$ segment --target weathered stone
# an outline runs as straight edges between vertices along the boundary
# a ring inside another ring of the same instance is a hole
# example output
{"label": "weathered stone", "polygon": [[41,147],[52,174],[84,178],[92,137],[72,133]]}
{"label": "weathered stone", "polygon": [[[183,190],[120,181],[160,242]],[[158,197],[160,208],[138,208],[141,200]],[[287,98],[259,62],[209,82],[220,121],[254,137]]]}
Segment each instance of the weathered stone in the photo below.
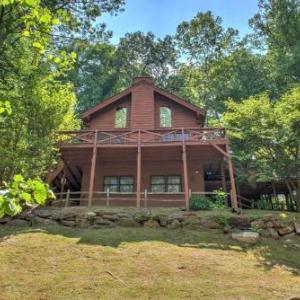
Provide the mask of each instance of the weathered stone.
{"label": "weathered stone", "polygon": [[25,220],[17,219],[13,219],[11,220],[7,223],[6,224],[11,226],[15,226],[24,227],[30,226],[30,222],[29,222]]}
{"label": "weathered stone", "polygon": [[96,213],[94,212],[88,211],[90,212],[86,212],[84,216],[85,216],[85,218],[89,219],[87,220],[91,220],[95,219],[96,215]]}
{"label": "weathered stone", "polygon": [[93,226],[93,224],[92,220],[90,220],[86,218],[78,218],[76,221],[76,226],[80,228],[87,228],[91,226],[92,224]]}
{"label": "weathered stone", "polygon": [[94,222],[95,225],[111,225],[113,222],[107,219],[105,219],[102,217],[97,217]]}
{"label": "weathered stone", "polygon": [[262,217],[262,221],[266,222],[273,221],[275,220],[275,216],[272,214],[268,214]]}
{"label": "weathered stone", "polygon": [[167,223],[171,223],[175,220],[182,221],[183,219],[184,218],[182,213],[174,213],[168,216],[167,217]]}
{"label": "weathered stone", "polygon": [[231,235],[232,239],[237,240],[241,242],[250,243],[248,244],[257,243],[259,240],[259,234],[257,232],[247,231],[242,231],[240,232],[233,232]]}
{"label": "weathered stone", "polygon": [[103,213],[102,218],[105,219],[112,221],[118,221],[119,219],[119,217],[115,214],[110,214],[112,215],[108,214],[104,214]]}
{"label": "weathered stone", "polygon": [[181,227],[181,224],[179,220],[178,219],[174,219],[171,223],[168,223],[167,227],[171,229],[177,229]]}
{"label": "weathered stone", "polygon": [[74,227],[76,225],[75,221],[65,220],[61,220],[61,222],[60,222],[62,225],[70,227]]}
{"label": "weathered stone", "polygon": [[288,234],[293,232],[294,230],[294,228],[290,226],[285,226],[283,227],[278,229],[278,231],[279,235],[284,236]]}
{"label": "weathered stone", "polygon": [[38,209],[34,210],[34,215],[35,215],[42,218],[50,218],[51,216],[52,215],[50,210],[48,209],[42,208],[44,209]]}
{"label": "weathered stone", "polygon": [[223,229],[223,232],[226,234],[230,233],[232,229],[232,227],[228,225],[225,225]]}
{"label": "weathered stone", "polygon": [[183,220],[182,221],[183,226],[188,225],[201,225],[202,221],[200,216],[194,215],[188,215],[190,216],[185,216]]}
{"label": "weathered stone", "polygon": [[155,228],[156,228],[160,227],[159,223],[155,220],[149,220],[143,223],[144,227]]}
{"label": "weathered stone", "polygon": [[267,230],[271,238],[275,239],[279,239],[280,237],[276,229],[272,228],[268,228]]}
{"label": "weathered stone", "polygon": [[132,218],[132,215],[129,213],[123,212],[119,212],[121,213],[117,213],[117,216],[120,218]]}
{"label": "weathered stone", "polygon": [[271,237],[270,232],[266,229],[261,229],[259,232],[259,233],[262,237],[267,238]]}
{"label": "weathered stone", "polygon": [[139,223],[134,220],[130,218],[125,218],[123,217],[118,220],[117,224],[122,227],[139,227],[140,225]]}
{"label": "weathered stone", "polygon": [[155,217],[155,219],[159,222],[160,226],[165,227],[167,226],[167,215],[164,215],[162,214]]}
{"label": "weathered stone", "polygon": [[251,222],[251,228],[258,229],[265,229],[267,228],[266,223],[261,220],[258,220]]}
{"label": "weathered stone", "polygon": [[235,228],[242,229],[246,229],[251,227],[251,221],[249,217],[243,216],[233,216],[228,219],[228,224],[233,227]]}
{"label": "weathered stone", "polygon": [[33,226],[41,225],[42,226],[55,225],[58,223],[54,220],[50,219],[42,218],[38,216],[34,216],[31,221]]}
{"label": "weathered stone", "polygon": [[0,224],[5,224],[11,220],[11,218],[7,216],[5,217],[0,218]]}
{"label": "weathered stone", "polygon": [[274,221],[269,221],[265,223],[266,228],[272,228],[276,227],[277,223],[276,225]]}
{"label": "weathered stone", "polygon": [[209,219],[211,220],[206,220],[206,221],[202,223],[203,227],[209,229],[223,229],[223,225],[221,224],[215,220],[213,219]]}
{"label": "weathered stone", "polygon": [[296,232],[299,236],[300,234],[300,223],[294,222],[295,233]]}

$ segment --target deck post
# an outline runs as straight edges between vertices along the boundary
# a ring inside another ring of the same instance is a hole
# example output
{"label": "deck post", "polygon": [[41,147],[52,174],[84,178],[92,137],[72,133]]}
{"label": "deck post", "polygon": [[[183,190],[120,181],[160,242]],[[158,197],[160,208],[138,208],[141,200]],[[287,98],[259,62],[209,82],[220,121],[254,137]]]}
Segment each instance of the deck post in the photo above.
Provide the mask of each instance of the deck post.
{"label": "deck post", "polygon": [[228,143],[226,143],[226,152],[228,153],[228,157],[227,158],[229,171],[231,187],[231,204],[233,209],[236,210],[238,209],[237,195],[235,181],[233,169],[232,161],[230,153],[230,149]]}
{"label": "deck post", "polygon": [[68,189],[66,194],[65,207],[68,207],[69,202],[70,198],[70,189]]}
{"label": "deck post", "polygon": [[94,133],[93,149],[91,161],[91,165],[90,178],[89,184],[88,203],[88,207],[91,207],[92,205],[93,197],[94,185],[95,171],[97,155],[97,140],[98,132],[96,129]]}
{"label": "deck post", "polygon": [[137,158],[137,176],[136,193],[136,206],[139,210],[141,206],[141,194],[140,196],[141,190],[141,132],[139,129],[138,134],[138,141]]}
{"label": "deck post", "polygon": [[186,148],[186,144],[184,138],[184,129],[182,129],[182,156],[183,166],[184,184],[184,188],[185,204],[185,208],[188,212],[189,208],[189,191],[188,174],[187,157]]}
{"label": "deck post", "polygon": [[147,203],[148,199],[148,194],[147,189],[145,189],[144,194],[144,205],[146,209],[148,205]]}

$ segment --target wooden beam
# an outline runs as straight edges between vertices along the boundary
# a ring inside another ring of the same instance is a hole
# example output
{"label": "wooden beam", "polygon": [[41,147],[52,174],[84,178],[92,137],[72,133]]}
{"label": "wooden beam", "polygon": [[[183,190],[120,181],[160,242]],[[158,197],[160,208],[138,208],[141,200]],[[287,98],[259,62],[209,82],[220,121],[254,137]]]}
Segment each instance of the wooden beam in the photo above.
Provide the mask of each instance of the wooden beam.
{"label": "wooden beam", "polygon": [[[185,203],[185,207],[188,212],[189,208],[189,187],[188,176],[188,172],[186,146],[184,138],[182,140],[182,156],[183,166],[184,184],[184,189]],[[182,128],[182,137],[184,137],[184,131]]]}
{"label": "wooden beam", "polygon": [[212,142],[209,143],[217,150],[222,153],[225,157],[229,158],[230,156],[230,154],[229,153],[225,151],[220,147],[216,144]]}
{"label": "wooden beam", "polygon": [[97,155],[97,138],[98,134],[97,129],[94,134],[93,151],[92,153],[91,164],[90,178],[89,187],[88,202],[88,206],[91,207],[92,205],[93,196],[94,186],[95,171]]}
{"label": "wooden beam", "polygon": [[141,207],[141,196],[140,198],[141,190],[141,133],[139,129],[138,134],[138,141],[137,158],[137,176],[136,193],[136,205],[138,209]]}
{"label": "wooden beam", "polygon": [[228,165],[230,178],[231,188],[231,204],[233,209],[236,210],[238,209],[238,205],[236,188],[234,175],[233,166],[231,158],[231,155],[229,155],[230,150],[228,143],[226,145],[226,150],[229,156],[228,157],[227,162],[228,160]]}
{"label": "wooden beam", "polygon": [[55,170],[49,170],[46,177],[46,182],[49,184],[51,184],[55,178],[56,178],[58,174],[62,172],[64,168],[64,161],[61,159],[60,159]]}

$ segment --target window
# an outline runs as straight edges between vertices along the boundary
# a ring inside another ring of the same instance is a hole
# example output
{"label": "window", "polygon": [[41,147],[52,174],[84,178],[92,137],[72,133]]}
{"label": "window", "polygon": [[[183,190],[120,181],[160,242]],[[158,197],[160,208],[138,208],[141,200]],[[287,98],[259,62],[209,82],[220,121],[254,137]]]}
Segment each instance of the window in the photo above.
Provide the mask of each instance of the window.
{"label": "window", "polygon": [[170,108],[168,107],[160,107],[160,127],[171,127],[172,125],[172,112]]}
{"label": "window", "polygon": [[117,107],[115,118],[115,128],[126,128],[127,126],[127,110],[129,109],[120,107],[118,109]]}
{"label": "window", "polygon": [[156,193],[163,192],[172,192],[176,193],[182,191],[182,187],[181,176],[177,175],[175,176],[152,176],[151,179],[151,192],[158,192]]}
{"label": "window", "polygon": [[130,193],[134,192],[134,177],[132,176],[105,176],[104,179],[104,188],[103,190],[105,191],[109,190],[111,192],[119,192]]}

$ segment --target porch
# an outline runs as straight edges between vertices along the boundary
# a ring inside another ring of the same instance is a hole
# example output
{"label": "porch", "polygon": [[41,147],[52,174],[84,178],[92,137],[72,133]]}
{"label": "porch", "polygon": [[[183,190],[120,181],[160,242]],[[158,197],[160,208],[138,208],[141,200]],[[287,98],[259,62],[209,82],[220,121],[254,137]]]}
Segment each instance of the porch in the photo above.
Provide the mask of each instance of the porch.
{"label": "porch", "polygon": [[[59,145],[62,154],[61,175],[56,179],[57,189],[57,198],[65,205],[75,204],[92,206],[97,205],[136,206],[136,208],[158,206],[169,206],[182,207],[188,210],[190,196],[195,194],[213,196],[212,187],[221,188],[228,193],[228,204],[234,208],[238,207],[231,156],[224,128],[182,128],[180,129],[146,130],[92,131],[60,132],[61,141]],[[120,189],[109,189],[104,185],[107,177],[114,178],[132,178],[132,189],[127,191]],[[174,184],[164,190],[154,188],[152,180],[153,176],[158,180],[178,180],[178,189]],[[208,182],[207,178],[212,170],[218,170],[219,178],[213,182]],[[57,171],[49,174],[48,178],[58,175]]]}

